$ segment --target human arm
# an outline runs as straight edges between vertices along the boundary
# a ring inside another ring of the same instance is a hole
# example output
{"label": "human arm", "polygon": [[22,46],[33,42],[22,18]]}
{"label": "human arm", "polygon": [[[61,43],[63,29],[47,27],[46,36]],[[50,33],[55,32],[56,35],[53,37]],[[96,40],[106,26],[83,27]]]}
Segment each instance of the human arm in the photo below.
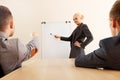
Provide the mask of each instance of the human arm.
{"label": "human arm", "polygon": [[[36,48],[32,49],[30,57],[33,57],[38,51],[38,47],[37,49],[38,45]],[[36,33],[34,32],[33,31],[32,36],[36,36]],[[36,43],[36,45],[37,45],[37,44]]]}
{"label": "human arm", "polygon": [[53,36],[56,38],[59,38],[60,40],[67,41],[71,41],[72,37],[72,33],[71,36],[67,37],[65,37],[57,35]]}
{"label": "human arm", "polygon": [[75,66],[80,67],[85,67],[94,68],[98,68],[105,67],[106,57],[107,56],[106,53],[105,48],[101,41],[100,42],[100,48],[86,55],[82,55],[80,54],[77,58],[76,56],[75,62]]}
{"label": "human arm", "polygon": [[30,58],[36,54],[39,48],[39,44],[37,36],[36,37],[35,33],[32,33],[32,37],[31,41],[29,41],[27,45],[25,45],[19,41],[18,42],[18,46],[19,58],[20,63],[21,62]]}
{"label": "human arm", "polygon": [[[89,29],[88,29],[87,25],[84,25],[83,29],[84,27],[83,32],[86,38],[85,41],[80,44],[81,47],[84,48],[86,47],[84,46],[87,46],[93,39],[93,37]],[[78,39],[78,41],[79,41],[79,40]]]}

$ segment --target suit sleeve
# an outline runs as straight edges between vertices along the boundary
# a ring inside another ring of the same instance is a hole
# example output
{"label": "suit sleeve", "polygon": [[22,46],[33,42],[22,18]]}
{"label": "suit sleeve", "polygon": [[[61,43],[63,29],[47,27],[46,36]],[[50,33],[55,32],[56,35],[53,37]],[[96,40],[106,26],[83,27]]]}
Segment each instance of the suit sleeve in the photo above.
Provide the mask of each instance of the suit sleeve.
{"label": "suit sleeve", "polygon": [[84,33],[86,38],[84,42],[82,44],[81,42],[81,47],[84,48],[86,47],[84,46],[87,46],[93,39],[93,37],[90,31],[87,26],[88,25],[84,25],[83,33]]}
{"label": "suit sleeve", "polygon": [[87,55],[78,55],[80,56],[76,57],[75,62],[75,66],[80,67],[85,67],[94,68],[98,68],[105,67],[106,55],[105,49],[103,43],[102,45],[102,41],[100,41],[100,48],[92,52]]}
{"label": "suit sleeve", "polygon": [[37,48],[38,50],[39,45],[37,37],[33,37],[31,41],[26,45],[25,45],[18,40],[18,46],[19,60],[20,64],[21,62],[26,60],[29,59],[29,58],[31,54],[32,49],[36,49]]}
{"label": "suit sleeve", "polygon": [[68,37],[63,37],[63,35],[60,39],[64,41],[71,41],[72,39],[72,34]]}

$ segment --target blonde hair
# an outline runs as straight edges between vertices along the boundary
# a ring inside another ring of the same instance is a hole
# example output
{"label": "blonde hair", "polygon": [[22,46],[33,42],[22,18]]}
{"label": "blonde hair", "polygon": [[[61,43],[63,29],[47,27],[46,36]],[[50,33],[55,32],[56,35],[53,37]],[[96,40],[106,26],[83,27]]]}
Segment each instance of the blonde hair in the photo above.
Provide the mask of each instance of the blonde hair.
{"label": "blonde hair", "polygon": [[74,16],[78,16],[82,19],[84,19],[84,15],[83,14],[78,12],[79,13],[75,13]]}

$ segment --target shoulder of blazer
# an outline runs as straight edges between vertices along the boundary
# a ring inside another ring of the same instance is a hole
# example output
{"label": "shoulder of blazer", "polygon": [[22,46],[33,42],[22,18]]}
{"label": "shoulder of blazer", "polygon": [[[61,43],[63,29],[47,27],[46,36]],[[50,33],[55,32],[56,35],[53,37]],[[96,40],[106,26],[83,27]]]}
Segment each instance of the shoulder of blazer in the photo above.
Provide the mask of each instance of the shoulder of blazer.
{"label": "shoulder of blazer", "polygon": [[107,37],[109,38],[105,38],[99,41],[105,44],[108,43],[109,45],[109,42],[112,42],[114,38],[112,37]]}
{"label": "shoulder of blazer", "polygon": [[104,48],[108,50],[109,48],[117,46],[119,43],[120,45],[120,42],[118,42],[118,36],[114,36],[116,37],[110,37],[100,40],[100,44],[98,44],[103,46],[104,44]]}
{"label": "shoulder of blazer", "polygon": [[80,30],[84,28],[88,28],[86,24],[81,23],[78,27]]}
{"label": "shoulder of blazer", "polygon": [[116,36],[112,37],[110,37],[102,39],[101,41],[105,42],[106,43],[110,42],[108,41],[112,42],[119,38],[120,38],[120,37]]}

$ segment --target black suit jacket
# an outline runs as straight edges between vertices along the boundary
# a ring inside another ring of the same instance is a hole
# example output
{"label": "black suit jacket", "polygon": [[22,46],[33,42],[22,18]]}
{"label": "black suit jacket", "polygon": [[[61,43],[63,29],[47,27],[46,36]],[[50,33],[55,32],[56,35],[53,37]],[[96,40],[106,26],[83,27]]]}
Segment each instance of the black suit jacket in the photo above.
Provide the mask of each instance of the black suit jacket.
{"label": "black suit jacket", "polygon": [[[74,46],[74,42],[77,41],[81,43],[81,47],[84,49],[86,45],[88,45],[93,39],[93,37],[89,29],[88,30],[88,26],[85,24],[81,23],[80,25],[76,27],[76,28],[69,37],[61,37],[61,40],[66,41],[70,41],[71,47],[72,52],[69,53],[74,55],[70,57],[74,57],[73,58],[77,56],[76,53],[75,55],[76,49],[77,47]],[[81,54],[80,53],[79,50],[77,53]],[[85,40],[85,38],[86,38],[86,39]],[[77,50],[78,50],[78,49],[77,48]]]}
{"label": "black suit jacket", "polygon": [[80,55],[76,58],[75,63],[76,66],[83,67],[97,68],[101,68],[116,69],[120,69],[120,34],[119,32],[118,36],[108,38],[101,40],[99,44],[100,48],[92,52],[87,55]]}

